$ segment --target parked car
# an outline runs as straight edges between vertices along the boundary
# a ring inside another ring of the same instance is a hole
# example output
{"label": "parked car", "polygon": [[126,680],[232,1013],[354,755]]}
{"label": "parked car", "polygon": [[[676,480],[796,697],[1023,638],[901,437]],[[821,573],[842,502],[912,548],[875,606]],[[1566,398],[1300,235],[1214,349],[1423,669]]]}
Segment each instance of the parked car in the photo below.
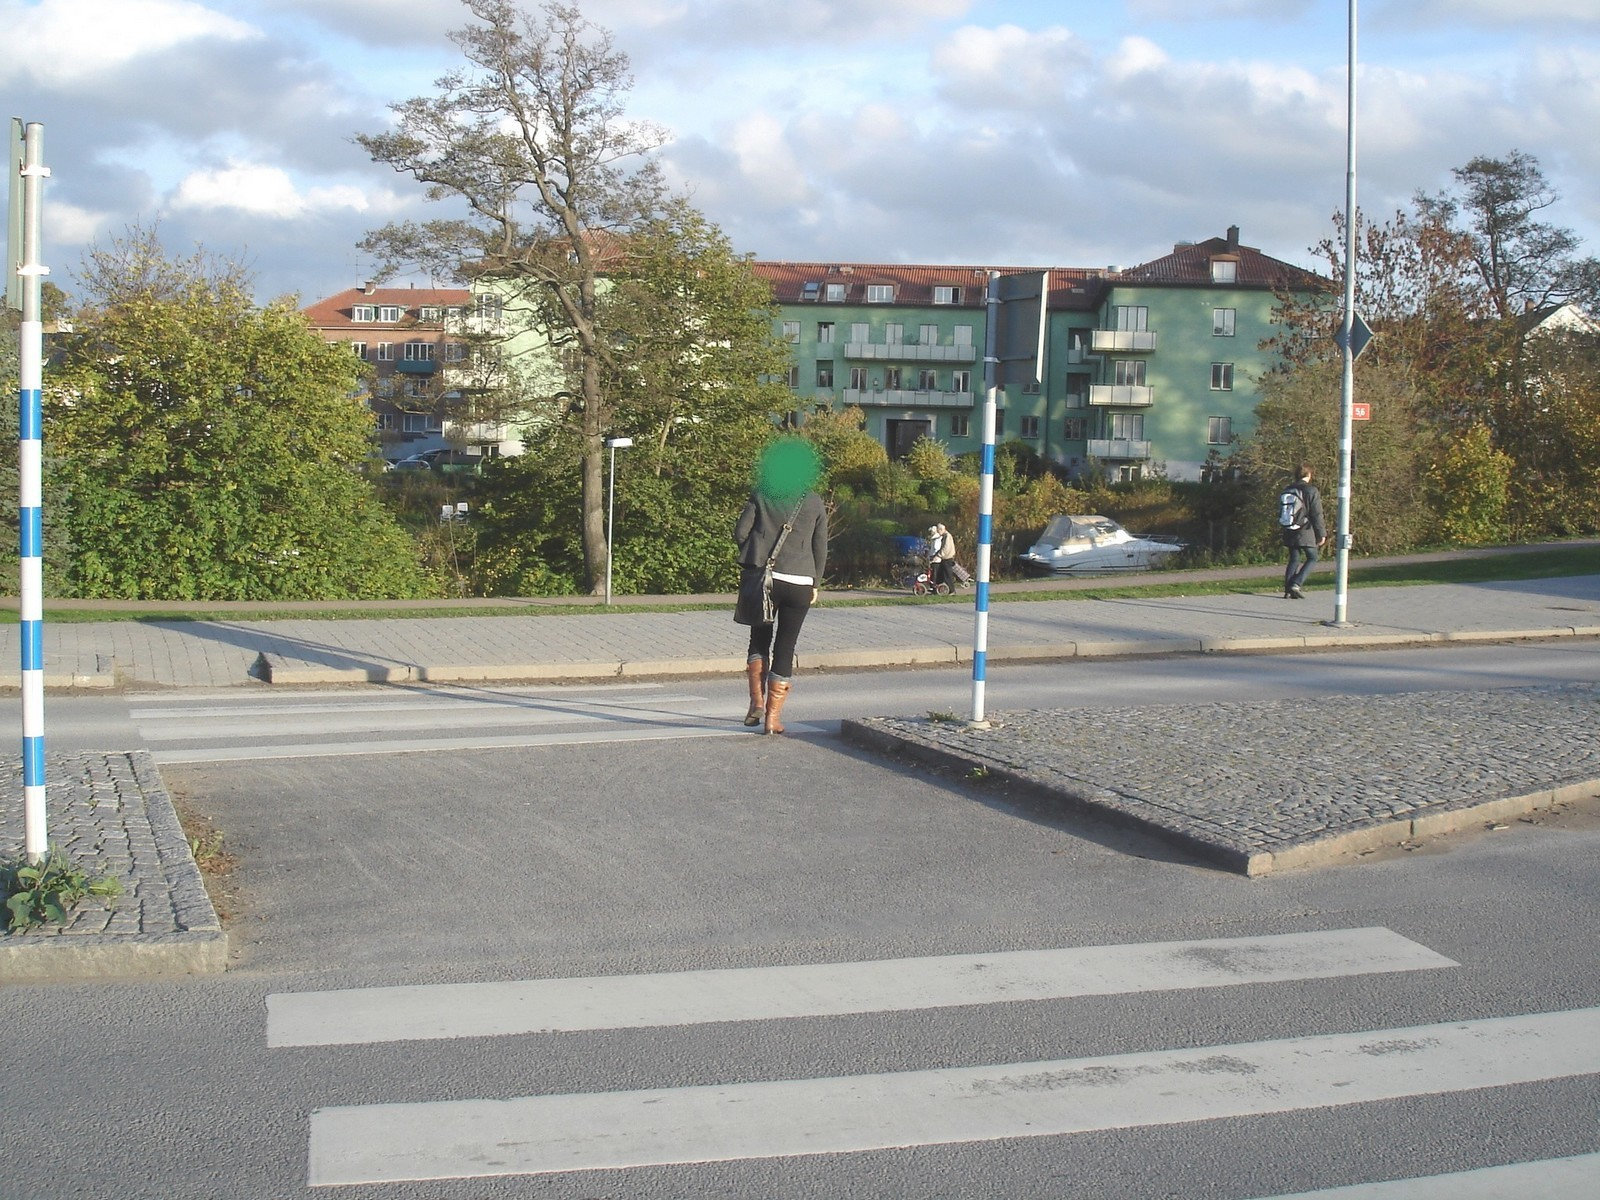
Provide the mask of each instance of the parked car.
{"label": "parked car", "polygon": [[413,455],[390,462],[391,469],[395,471],[429,471],[433,469],[432,464],[424,455]]}

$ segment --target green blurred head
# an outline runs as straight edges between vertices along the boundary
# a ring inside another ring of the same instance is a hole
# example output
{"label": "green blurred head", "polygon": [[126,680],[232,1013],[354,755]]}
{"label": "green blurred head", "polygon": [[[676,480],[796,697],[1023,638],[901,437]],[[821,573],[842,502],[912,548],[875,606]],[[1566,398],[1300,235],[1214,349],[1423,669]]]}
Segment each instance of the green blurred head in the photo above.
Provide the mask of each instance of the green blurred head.
{"label": "green blurred head", "polygon": [[790,502],[797,500],[814,486],[820,474],[820,458],[814,446],[807,440],[797,437],[785,437],[774,441],[765,448],[757,465],[755,485],[759,493],[769,501]]}

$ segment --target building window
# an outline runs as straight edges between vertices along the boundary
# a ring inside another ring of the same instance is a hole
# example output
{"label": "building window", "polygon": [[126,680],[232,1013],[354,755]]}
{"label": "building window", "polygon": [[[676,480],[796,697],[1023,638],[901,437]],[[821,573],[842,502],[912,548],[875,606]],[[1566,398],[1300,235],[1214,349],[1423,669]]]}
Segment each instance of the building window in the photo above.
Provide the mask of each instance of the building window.
{"label": "building window", "polygon": [[1235,336],[1235,328],[1236,310],[1232,308],[1215,308],[1213,312],[1213,336],[1230,337]]}
{"label": "building window", "polygon": [[904,325],[896,323],[890,323],[885,330],[885,343],[889,345],[898,345],[903,342],[904,332]]}
{"label": "building window", "polygon": [[800,368],[796,365],[791,365],[788,369],[786,377],[787,385],[793,389],[800,387]]}
{"label": "building window", "polygon": [[816,365],[816,387],[833,388],[834,363],[819,361]]}
{"label": "building window", "polygon": [[351,319],[353,323],[370,323],[376,319],[376,308],[371,305],[356,305],[352,307]]}
{"label": "building window", "polygon": [[957,393],[967,393],[971,391],[971,373],[967,370],[954,370],[951,377],[951,391]]}
{"label": "building window", "polygon": [[455,363],[466,361],[467,357],[467,347],[464,343],[450,342],[445,344],[445,361]]}
{"label": "building window", "polygon": [[1006,410],[1001,409],[996,411],[995,422],[995,433],[997,441],[1004,434]]}
{"label": "building window", "polygon": [[1238,262],[1233,260],[1213,260],[1211,264],[1211,274],[1212,282],[1216,284],[1231,284],[1236,282]]}
{"label": "building window", "polygon": [[1231,417],[1223,416],[1213,416],[1208,418],[1208,431],[1207,444],[1212,445],[1226,445],[1232,442],[1231,426]]}
{"label": "building window", "polygon": [[801,323],[797,321],[785,321],[782,326],[784,341],[791,344],[798,344],[800,337]]}
{"label": "building window", "polygon": [[937,389],[937,372],[933,369],[920,369],[918,387],[921,391],[933,391]]}
{"label": "building window", "polygon": [[1067,417],[1064,423],[1063,432],[1065,438],[1071,440],[1084,440],[1087,435],[1087,419],[1083,417]]}
{"label": "building window", "polygon": [[956,326],[953,331],[953,343],[958,346],[971,346],[973,342],[973,326],[964,324]]}
{"label": "building window", "polygon": [[1025,439],[1037,439],[1039,435],[1039,418],[1035,416],[1023,416],[1020,421],[1020,436]]}
{"label": "building window", "polygon": [[1140,359],[1119,360],[1114,363],[1114,385],[1119,386],[1145,387],[1147,361]]}
{"label": "building window", "polygon": [[412,341],[404,344],[404,360],[409,361],[433,361],[435,356],[435,346],[430,342]]}
{"label": "building window", "polygon": [[1148,327],[1148,306],[1117,306],[1114,311],[1117,331],[1146,331]]}
{"label": "building window", "polygon": [[478,320],[488,323],[497,323],[501,320],[503,313],[503,302],[500,296],[487,294],[481,294],[476,297],[476,316]]}
{"label": "building window", "polygon": [[820,344],[828,344],[834,342],[834,322],[818,322],[816,329],[816,341]]}
{"label": "building window", "polygon": [[423,306],[419,308],[419,321],[427,323],[439,323],[442,319],[442,309],[438,306]]}
{"label": "building window", "polygon": [[1111,437],[1115,440],[1143,440],[1144,432],[1144,413],[1117,413],[1110,413]]}
{"label": "building window", "polygon": [[902,386],[902,368],[897,366],[885,368],[885,388],[889,390],[900,390]]}
{"label": "building window", "polygon": [[920,324],[918,338],[919,344],[933,346],[939,343],[939,333],[937,324]]}
{"label": "building window", "polygon": [[965,437],[969,435],[969,418],[967,414],[958,413],[951,416],[951,435],[955,437]]}
{"label": "building window", "polygon": [[1067,375],[1065,398],[1066,408],[1084,408],[1088,406],[1089,386],[1089,376],[1081,373],[1075,373]]}
{"label": "building window", "polygon": [[363,341],[353,341],[348,344],[353,354],[359,358],[365,359],[367,354],[367,343]]}
{"label": "building window", "polygon": [[868,389],[868,372],[866,367],[852,367],[850,388],[859,391]]}
{"label": "building window", "polygon": [[390,305],[378,306],[377,317],[378,322],[394,323],[400,320],[403,311],[400,306]]}
{"label": "building window", "polygon": [[868,285],[866,298],[868,303],[892,303],[894,299],[894,287],[890,285]]}
{"label": "building window", "polygon": [[828,302],[842,302],[845,298],[845,286],[841,283],[829,283],[826,287],[825,297]]}
{"label": "building window", "polygon": [[870,329],[868,323],[852,323],[850,337],[851,343],[865,344],[870,342]]}
{"label": "building window", "polygon": [[385,412],[376,414],[376,426],[379,431],[394,431],[396,428],[396,421],[393,413]]}
{"label": "building window", "polygon": [[952,305],[961,303],[961,288],[940,286],[934,288],[933,302],[938,305]]}
{"label": "building window", "polygon": [[1212,363],[1211,368],[1211,390],[1231,391],[1233,387],[1233,363]]}
{"label": "building window", "polygon": [[812,280],[804,281],[801,296],[802,301],[816,301],[820,293],[820,285],[818,281]]}
{"label": "building window", "polygon": [[377,361],[382,362],[392,362],[394,359],[394,347],[392,343],[377,343]]}

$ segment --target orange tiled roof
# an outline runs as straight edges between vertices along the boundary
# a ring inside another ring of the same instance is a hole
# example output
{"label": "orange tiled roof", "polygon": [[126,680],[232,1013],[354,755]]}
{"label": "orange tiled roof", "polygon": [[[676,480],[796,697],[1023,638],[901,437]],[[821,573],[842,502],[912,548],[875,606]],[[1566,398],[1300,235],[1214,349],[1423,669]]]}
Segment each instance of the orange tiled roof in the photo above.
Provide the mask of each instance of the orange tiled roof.
{"label": "orange tiled roof", "polygon": [[1232,227],[1228,236],[1174,246],[1172,253],[1121,272],[1117,278],[1119,283],[1134,285],[1207,286],[1212,283],[1212,262],[1219,259],[1237,262],[1236,278],[1230,286],[1267,289],[1289,287],[1298,290],[1316,290],[1327,286],[1328,281],[1313,273],[1262,253],[1258,248],[1239,244],[1237,227]]}
{"label": "orange tiled roof", "polygon": [[[415,309],[424,306],[448,307],[469,305],[473,302],[470,290],[465,288],[374,287],[370,289],[352,288],[307,306],[301,310],[312,325],[318,328],[337,328],[351,325],[351,309],[358,304],[402,307],[404,321],[415,321]],[[361,323],[365,327],[372,323]]]}
{"label": "orange tiled roof", "polygon": [[[893,285],[897,304],[932,305],[935,287],[960,287],[960,298],[954,307],[982,308],[989,271],[1003,275],[1048,269],[1051,308],[1093,307],[1102,293],[1107,272],[1095,269],[868,263],[811,263],[754,260],[752,270],[771,285],[777,303],[865,303],[868,285]],[[828,284],[845,286],[843,301],[825,301]]]}

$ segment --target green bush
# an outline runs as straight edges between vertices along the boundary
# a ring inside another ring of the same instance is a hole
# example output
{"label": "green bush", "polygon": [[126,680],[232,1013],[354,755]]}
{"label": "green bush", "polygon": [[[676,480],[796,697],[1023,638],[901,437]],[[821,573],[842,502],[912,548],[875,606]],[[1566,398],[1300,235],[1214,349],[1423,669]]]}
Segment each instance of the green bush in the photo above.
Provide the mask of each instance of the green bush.
{"label": "green bush", "polygon": [[106,877],[92,878],[74,866],[60,850],[52,846],[38,863],[29,863],[25,857],[0,861],[0,892],[4,893],[9,930],[15,933],[49,921],[64,924],[68,919],[72,909],[88,895],[115,897],[123,892],[117,879]]}

